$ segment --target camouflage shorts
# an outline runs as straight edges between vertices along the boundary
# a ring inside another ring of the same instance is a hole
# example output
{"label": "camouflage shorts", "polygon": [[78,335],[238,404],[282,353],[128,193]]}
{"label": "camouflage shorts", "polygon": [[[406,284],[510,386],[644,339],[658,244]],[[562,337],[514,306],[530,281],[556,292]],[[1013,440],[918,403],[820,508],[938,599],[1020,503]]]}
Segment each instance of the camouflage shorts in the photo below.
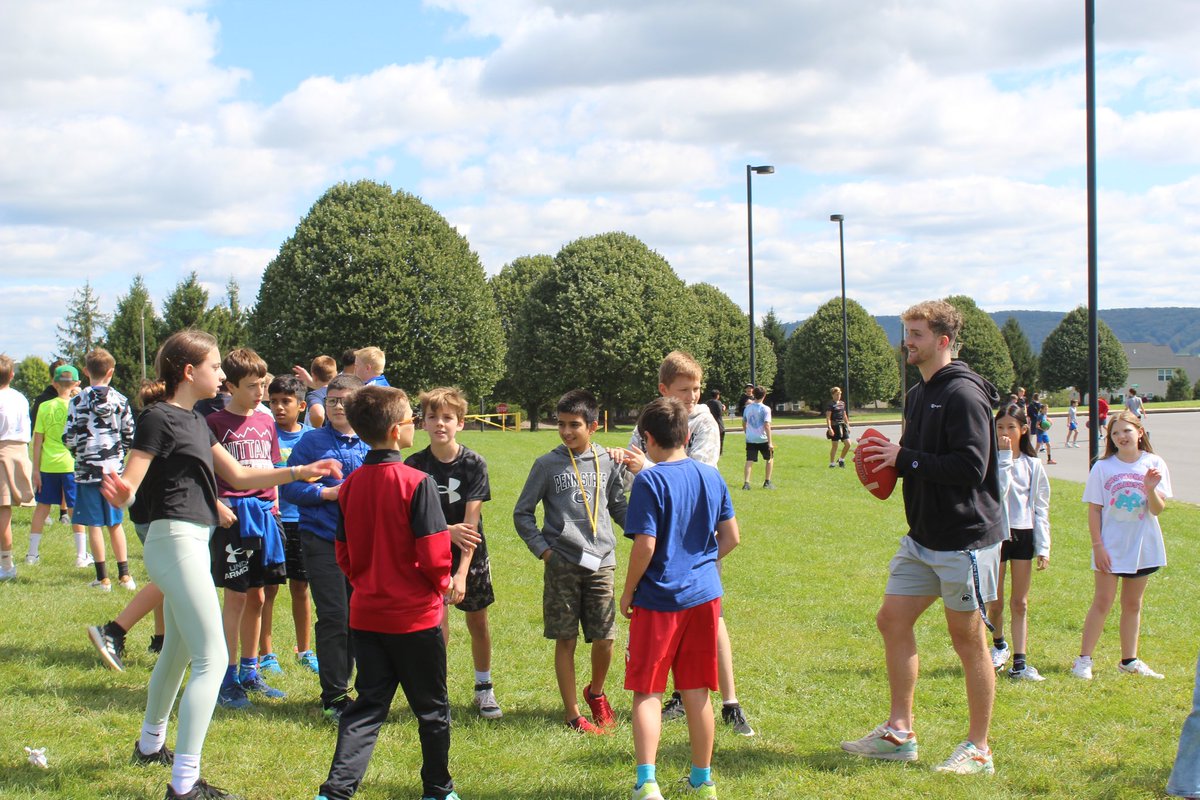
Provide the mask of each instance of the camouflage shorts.
{"label": "camouflage shorts", "polygon": [[[456,607],[463,612],[473,612],[485,609],[495,602],[495,598],[490,569],[490,562],[485,538],[473,552],[467,575],[464,598]],[[461,551],[452,545],[452,571],[457,571],[461,557]]]}
{"label": "camouflage shorts", "polygon": [[586,642],[615,639],[616,630],[616,613],[614,597],[614,582],[615,566],[603,567],[594,572],[566,560],[554,553],[545,563],[543,599],[544,636],[549,639],[577,639],[581,624]]}

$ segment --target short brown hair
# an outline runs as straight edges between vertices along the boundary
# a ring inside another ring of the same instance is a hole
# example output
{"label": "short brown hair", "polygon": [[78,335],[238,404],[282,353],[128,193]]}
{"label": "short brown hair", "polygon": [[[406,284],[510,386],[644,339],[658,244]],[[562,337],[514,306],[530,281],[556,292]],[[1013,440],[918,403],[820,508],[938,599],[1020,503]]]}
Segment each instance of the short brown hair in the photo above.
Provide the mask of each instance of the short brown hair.
{"label": "short brown hair", "polygon": [[382,373],[385,367],[386,360],[384,352],[378,347],[371,346],[359,349],[355,353],[355,367],[365,366],[374,371]]}
{"label": "short brown hair", "polygon": [[7,387],[11,381],[14,375],[14,363],[11,357],[4,353],[0,353],[0,387]]}
{"label": "short brown hair", "polygon": [[412,414],[408,396],[401,388],[368,385],[356,390],[346,404],[347,419],[356,434],[373,447],[387,444],[388,433],[392,427],[408,418]]}
{"label": "short brown hair", "polygon": [[461,423],[464,419],[468,409],[468,403],[461,390],[455,387],[438,387],[419,394],[418,401],[424,415],[428,415],[435,412],[440,408],[446,408],[453,411]]}
{"label": "short brown hair", "polygon": [[249,348],[239,348],[229,352],[222,361],[222,369],[226,377],[226,381],[230,387],[238,386],[245,377],[265,378],[267,374],[267,366],[265,361],[253,350]]}
{"label": "short brown hair", "polygon": [[931,331],[938,336],[946,335],[952,343],[956,340],[963,327],[963,318],[961,312],[951,304],[943,300],[929,300],[917,304],[911,307],[901,315],[901,321],[906,322],[913,320],[923,320],[927,322]]}
{"label": "short brown hair", "polygon": [[94,380],[101,379],[111,370],[115,368],[115,360],[109,351],[103,348],[94,348],[85,355],[85,370],[89,377]]}
{"label": "short brown hair", "polygon": [[672,397],[660,397],[652,401],[643,408],[638,418],[637,427],[638,431],[643,434],[649,433],[657,445],[665,449],[674,449],[685,445],[688,437],[688,413],[680,401]]}
{"label": "short brown hair", "polygon": [[663,360],[659,369],[659,384],[669,387],[678,378],[682,376],[699,380],[703,380],[703,369],[693,356],[688,353],[679,350],[670,352]]}
{"label": "short brown hair", "polygon": [[338,373],[337,362],[331,357],[324,354],[313,359],[311,363],[310,372],[313,377],[323,382],[328,383]]}

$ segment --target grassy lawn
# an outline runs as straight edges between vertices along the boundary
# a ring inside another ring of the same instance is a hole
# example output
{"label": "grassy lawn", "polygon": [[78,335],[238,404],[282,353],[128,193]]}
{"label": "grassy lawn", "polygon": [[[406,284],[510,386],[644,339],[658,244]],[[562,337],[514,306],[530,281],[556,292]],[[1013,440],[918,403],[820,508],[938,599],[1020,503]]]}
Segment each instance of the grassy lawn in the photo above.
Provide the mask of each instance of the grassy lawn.
{"label": "grassy lawn", "polygon": [[[822,439],[780,439],[776,491],[733,492],[744,544],[731,555],[724,573],[741,700],[759,736],[743,739],[718,726],[714,770],[722,798],[864,798],[871,797],[988,798],[1161,798],[1190,698],[1196,650],[1194,599],[1200,568],[1188,555],[1200,545],[1200,509],[1176,504],[1162,515],[1173,565],[1150,580],[1142,631],[1142,656],[1167,679],[1159,682],[1120,675],[1115,613],[1100,643],[1094,682],[1079,682],[1068,673],[1092,591],[1081,485],[1055,480],[1052,517],[1055,546],[1050,570],[1035,576],[1030,609],[1030,660],[1048,679],[1039,685],[999,682],[992,736],[998,774],[991,780],[943,776],[930,771],[966,734],[966,709],[961,674],[936,605],[917,627],[923,670],[917,690],[917,724],[923,759],[911,765],[859,761],[840,752],[838,742],[868,732],[888,714],[882,647],[873,620],[904,518],[899,496],[882,503],[862,491],[850,470],[828,470]],[[0,586],[0,798],[161,798],[167,772],[129,767],[128,756],[139,729],[152,657],[145,653],[149,621],[130,632],[125,673],[104,671],[86,638],[83,626],[111,619],[129,598],[123,591],[103,595],[86,587],[92,571],[74,569],[69,532],[58,524],[47,531],[40,567],[23,566],[30,514],[24,509],[15,522],[19,578]],[[480,720],[470,706],[472,675],[465,625],[456,611],[450,653],[450,688],[455,720],[451,768],[464,800],[627,797],[633,774],[632,741],[619,654],[607,685],[621,724],[614,736],[583,738],[563,728],[553,673],[551,644],[541,637],[541,570],[512,530],[511,509],[533,459],[558,443],[555,432],[465,434],[462,439],[489,460],[494,500],[484,508],[498,601],[491,611],[496,691],[506,716],[496,723]],[[251,712],[216,711],[204,754],[204,775],[255,800],[312,798],[328,767],[336,733],[319,715],[317,678],[285,660],[286,673],[272,681],[290,693],[282,702],[263,701]],[[367,800],[419,797],[417,729],[403,702],[398,700],[359,795]],[[688,766],[686,728],[674,722],[665,728],[658,771],[668,797]],[[290,654],[294,640],[285,602],[278,605],[276,650]],[[722,467],[731,487],[742,483],[738,436]],[[24,763],[23,745],[46,747],[50,766],[45,772]],[[146,578],[135,537],[130,533],[136,579]],[[610,433],[600,440],[623,444],[628,434]],[[621,547],[617,572],[623,578],[627,547]]]}

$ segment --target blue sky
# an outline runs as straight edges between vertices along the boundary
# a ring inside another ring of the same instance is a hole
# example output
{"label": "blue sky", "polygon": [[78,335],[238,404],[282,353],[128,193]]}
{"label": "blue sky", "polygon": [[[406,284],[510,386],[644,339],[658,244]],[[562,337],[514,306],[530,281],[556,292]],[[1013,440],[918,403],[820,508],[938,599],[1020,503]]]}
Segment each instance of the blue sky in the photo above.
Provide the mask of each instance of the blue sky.
{"label": "blue sky", "polygon": [[[685,281],[714,283],[746,307],[745,164],[773,163],[776,174],[754,178],[756,311],[799,320],[838,291],[837,232],[828,215],[845,213],[847,292],[875,314],[893,314],[922,297],[969,294],[987,309],[1065,310],[1085,300],[1083,6],[1019,0],[994,5],[925,0],[887,6],[856,0],[834,5],[813,0],[620,0],[600,5],[551,0],[443,0],[345,3],[47,0],[9,6],[0,36],[0,245],[3,352],[50,356],[61,310],[85,279],[97,288],[107,311],[140,271],[158,301],[194,269],[218,300],[231,276],[253,300],[262,270],[315,199],[334,181],[370,178],[419,194],[465,234],[491,274],[519,255],[551,253],[577,237],[618,229],[634,234],[665,256]],[[1166,0],[1141,8],[1102,0],[1098,3],[1101,306],[1186,305],[1200,296],[1200,93],[1199,18],[1189,0]]]}

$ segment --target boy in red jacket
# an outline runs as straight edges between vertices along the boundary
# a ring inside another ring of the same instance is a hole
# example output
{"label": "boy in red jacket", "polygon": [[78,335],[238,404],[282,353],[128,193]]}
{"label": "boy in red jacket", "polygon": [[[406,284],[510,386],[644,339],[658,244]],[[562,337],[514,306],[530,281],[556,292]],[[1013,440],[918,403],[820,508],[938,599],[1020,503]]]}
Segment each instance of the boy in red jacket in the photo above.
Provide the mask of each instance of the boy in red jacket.
{"label": "boy in red jacket", "polygon": [[424,798],[458,800],[448,768],[450,736],[445,647],[441,634],[444,594],[450,586],[450,539],[433,478],[404,464],[400,450],[413,444],[413,415],[407,395],[400,389],[368,385],[356,391],[346,404],[346,415],[353,429],[372,448],[359,468],[339,488],[340,517],[335,542],[337,560],[353,588],[348,620],[357,662],[356,698],[341,716],[333,763],[318,798],[347,800],[357,791],[398,685],[402,689],[418,722],[423,758],[421,773]]}

